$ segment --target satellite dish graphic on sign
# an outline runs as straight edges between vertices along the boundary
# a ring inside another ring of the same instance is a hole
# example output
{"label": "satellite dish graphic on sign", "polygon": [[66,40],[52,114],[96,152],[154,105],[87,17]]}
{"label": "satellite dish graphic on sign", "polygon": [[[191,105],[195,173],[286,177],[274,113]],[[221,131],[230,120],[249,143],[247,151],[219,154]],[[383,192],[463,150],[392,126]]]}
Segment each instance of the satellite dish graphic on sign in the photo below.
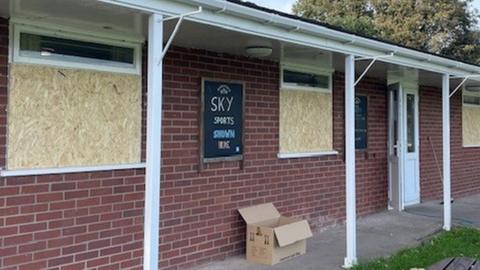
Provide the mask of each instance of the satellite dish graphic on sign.
{"label": "satellite dish graphic on sign", "polygon": [[230,87],[229,87],[226,85],[222,85],[218,87],[217,91],[221,94],[229,94],[231,91]]}

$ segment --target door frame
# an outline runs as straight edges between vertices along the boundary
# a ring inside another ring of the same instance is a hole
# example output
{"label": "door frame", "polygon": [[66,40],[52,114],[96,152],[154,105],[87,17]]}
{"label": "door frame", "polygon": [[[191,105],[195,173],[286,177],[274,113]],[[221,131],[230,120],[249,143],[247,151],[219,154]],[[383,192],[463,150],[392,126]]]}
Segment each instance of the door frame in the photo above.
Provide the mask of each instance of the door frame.
{"label": "door frame", "polygon": [[[400,82],[388,85],[387,95],[388,125],[388,143],[387,147],[388,167],[388,210],[395,209],[403,212],[405,206],[420,203],[421,198],[420,185],[420,162],[419,117],[419,92],[417,86]],[[405,164],[407,153],[407,147],[406,143],[407,133],[406,100],[407,94],[415,94],[415,135],[416,157],[416,169],[415,173],[417,178],[418,199],[413,202],[405,203]],[[393,170],[392,159],[396,159],[397,165],[397,174],[398,183],[393,183]],[[397,142],[394,141],[395,132],[393,119],[394,115],[394,108],[397,109]],[[394,93],[396,93],[396,108],[393,105],[395,101]]]}
{"label": "door frame", "polygon": [[403,98],[404,102],[403,107],[403,130],[402,128],[404,142],[407,143],[407,94],[415,94],[415,121],[414,125],[415,131],[415,164],[416,186],[417,193],[416,196],[418,198],[413,201],[406,203],[405,194],[405,164],[409,154],[407,148],[408,148],[406,144],[403,148],[403,186],[403,206],[409,206],[419,204],[421,200],[420,169],[420,158],[419,119],[420,118],[419,113],[419,92],[418,87],[414,87],[409,85],[405,85],[402,90],[403,92]]}

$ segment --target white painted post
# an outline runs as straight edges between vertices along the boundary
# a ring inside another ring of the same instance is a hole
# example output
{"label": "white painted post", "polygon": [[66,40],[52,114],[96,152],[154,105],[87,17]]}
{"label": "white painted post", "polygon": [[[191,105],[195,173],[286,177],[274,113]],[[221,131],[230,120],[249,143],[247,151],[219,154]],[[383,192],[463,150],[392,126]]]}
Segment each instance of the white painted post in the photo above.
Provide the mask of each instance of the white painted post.
{"label": "white painted post", "polygon": [[148,59],[147,114],[146,165],[145,188],[144,243],[143,270],[158,270],[159,246],[159,231],[160,209],[160,183],[161,161],[161,132],[162,110],[162,76],[163,72],[162,68],[163,30],[163,16],[156,14],[151,14],[149,20]]}
{"label": "white painted post", "polygon": [[443,132],[443,190],[444,212],[444,230],[449,231],[451,230],[451,178],[450,145],[450,95],[449,74],[443,74],[442,79],[442,103],[443,107],[442,112]]}
{"label": "white painted post", "polygon": [[355,59],[353,55],[347,55],[345,61],[345,153],[346,175],[346,256],[344,262],[344,267],[349,268],[353,266],[357,263],[356,246],[356,191],[355,168],[355,85]]}

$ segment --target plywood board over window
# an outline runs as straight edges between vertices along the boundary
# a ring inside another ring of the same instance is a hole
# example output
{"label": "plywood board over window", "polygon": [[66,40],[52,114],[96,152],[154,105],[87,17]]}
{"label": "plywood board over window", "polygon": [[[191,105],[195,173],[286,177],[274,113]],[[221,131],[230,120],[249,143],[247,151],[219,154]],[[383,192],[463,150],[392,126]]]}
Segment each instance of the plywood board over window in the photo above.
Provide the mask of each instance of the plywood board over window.
{"label": "plywood board over window", "polygon": [[480,106],[463,105],[463,119],[462,123],[463,127],[463,146],[480,146]]}
{"label": "plywood board over window", "polygon": [[10,71],[10,81],[8,115],[7,170],[88,166],[136,163],[140,162],[141,140],[141,76],[74,69],[66,69],[36,65],[12,64]]}
{"label": "plywood board over window", "polygon": [[331,93],[312,91],[288,90],[280,90],[280,153],[301,153],[330,151],[333,149],[332,114],[332,97]]}

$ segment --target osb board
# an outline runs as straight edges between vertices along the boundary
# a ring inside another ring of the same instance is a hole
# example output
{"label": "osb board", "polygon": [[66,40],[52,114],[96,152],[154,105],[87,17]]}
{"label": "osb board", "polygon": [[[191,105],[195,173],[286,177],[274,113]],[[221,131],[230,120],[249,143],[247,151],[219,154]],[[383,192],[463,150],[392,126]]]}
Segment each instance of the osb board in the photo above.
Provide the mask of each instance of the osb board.
{"label": "osb board", "polygon": [[280,95],[280,153],[301,153],[306,152],[329,151],[333,150],[332,109],[332,94],[311,91],[281,90]]}
{"label": "osb board", "polygon": [[462,123],[463,127],[463,145],[468,146],[480,146],[480,107],[468,106],[463,106],[463,119]]}
{"label": "osb board", "polygon": [[141,77],[136,75],[118,74],[84,70],[66,69],[33,65],[13,64],[10,70],[10,81],[8,115],[8,126],[7,167],[11,170],[20,169],[65,167],[136,163],[140,161],[141,141]]}

